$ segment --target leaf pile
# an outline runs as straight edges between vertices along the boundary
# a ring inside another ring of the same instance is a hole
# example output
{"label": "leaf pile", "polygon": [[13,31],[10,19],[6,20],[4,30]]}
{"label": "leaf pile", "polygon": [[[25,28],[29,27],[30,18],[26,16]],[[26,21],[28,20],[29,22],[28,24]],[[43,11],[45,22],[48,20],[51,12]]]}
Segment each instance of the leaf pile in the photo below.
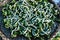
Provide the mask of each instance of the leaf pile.
{"label": "leaf pile", "polygon": [[5,26],[6,28],[10,28],[11,30],[11,34],[14,38],[15,37],[18,35],[24,35],[24,36],[29,38],[32,37],[36,37],[34,38],[39,37],[41,36],[39,35],[49,35],[50,34],[52,29],[50,28],[54,26],[52,25],[55,25],[55,19],[56,17],[54,16],[58,14],[58,10],[57,10],[53,8],[53,4],[51,4],[45,1],[41,0],[17,0],[19,1],[15,0],[12,0],[9,4],[5,5],[5,6],[2,11],[4,16],[4,20]]}

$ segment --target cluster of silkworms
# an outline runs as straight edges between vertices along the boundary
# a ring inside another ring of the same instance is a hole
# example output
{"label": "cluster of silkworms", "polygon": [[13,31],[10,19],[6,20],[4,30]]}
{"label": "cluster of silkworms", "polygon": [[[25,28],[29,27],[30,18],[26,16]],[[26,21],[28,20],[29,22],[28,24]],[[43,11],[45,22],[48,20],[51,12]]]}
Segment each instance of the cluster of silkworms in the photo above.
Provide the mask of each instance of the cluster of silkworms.
{"label": "cluster of silkworms", "polygon": [[49,35],[50,34],[52,29],[51,30],[51,26],[52,28],[55,23],[55,19],[56,17],[54,16],[58,14],[58,10],[57,10],[53,8],[53,4],[51,4],[45,1],[41,1],[29,0],[21,0],[15,1],[17,0],[12,0],[9,4],[5,5],[5,6],[2,11],[4,16],[4,20],[5,26],[6,28],[10,28],[11,30],[11,34],[14,38],[15,37],[18,35],[24,35],[24,36],[29,38],[34,36],[36,39],[36,37],[40,37],[40,35]]}

